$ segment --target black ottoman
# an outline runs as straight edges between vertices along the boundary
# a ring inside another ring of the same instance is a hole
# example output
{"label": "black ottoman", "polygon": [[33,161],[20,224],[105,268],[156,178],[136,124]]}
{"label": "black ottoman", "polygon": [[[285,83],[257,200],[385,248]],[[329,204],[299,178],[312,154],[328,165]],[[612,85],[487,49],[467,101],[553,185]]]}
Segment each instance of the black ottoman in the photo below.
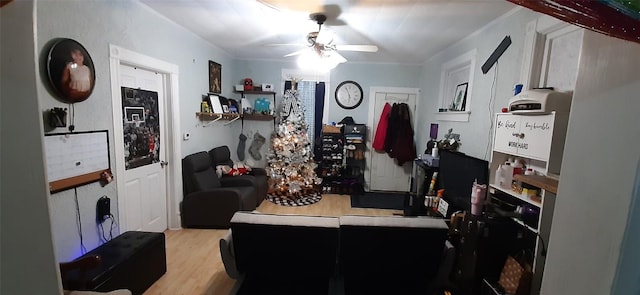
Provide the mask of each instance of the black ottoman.
{"label": "black ottoman", "polygon": [[128,289],[134,294],[141,294],[166,272],[166,256],[165,237],[163,233],[130,231],[122,234],[82,256],[78,259],[86,256],[97,255],[101,257],[101,264],[97,267],[87,270],[83,275],[78,271],[69,271],[63,278],[63,285],[66,290],[78,290],[111,291],[117,289]]}

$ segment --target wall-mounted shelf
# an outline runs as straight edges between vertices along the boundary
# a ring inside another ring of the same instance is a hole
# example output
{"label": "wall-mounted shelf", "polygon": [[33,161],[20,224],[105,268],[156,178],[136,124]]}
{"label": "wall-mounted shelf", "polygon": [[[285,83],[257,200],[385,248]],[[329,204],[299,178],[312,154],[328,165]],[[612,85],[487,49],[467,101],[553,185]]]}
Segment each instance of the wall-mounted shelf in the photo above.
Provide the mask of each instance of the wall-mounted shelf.
{"label": "wall-mounted shelf", "polygon": [[241,115],[237,114],[227,113],[220,114],[220,113],[197,112],[196,115],[197,116],[202,120],[210,121],[213,120],[232,120],[237,118]]}
{"label": "wall-mounted shelf", "polygon": [[241,94],[241,97],[245,98],[245,94],[266,95],[273,95],[275,99],[275,95],[276,93],[272,91],[236,91]]}
{"label": "wall-mounted shelf", "polygon": [[274,119],[275,117],[274,115],[256,114],[243,114],[241,115],[242,119],[260,121],[270,121]]}

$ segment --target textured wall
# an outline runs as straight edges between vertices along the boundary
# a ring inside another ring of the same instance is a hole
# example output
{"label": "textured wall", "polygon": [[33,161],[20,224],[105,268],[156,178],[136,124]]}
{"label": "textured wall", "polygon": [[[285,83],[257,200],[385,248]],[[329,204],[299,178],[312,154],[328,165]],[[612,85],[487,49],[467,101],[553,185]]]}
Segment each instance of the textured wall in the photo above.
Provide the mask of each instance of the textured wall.
{"label": "textured wall", "polygon": [[[13,1],[0,9],[0,35],[2,47],[0,58],[2,66],[0,70],[0,155],[0,260],[0,294],[57,294],[60,288],[58,280],[58,267],[55,260],[48,206],[49,197],[43,161],[42,119],[39,113],[36,69],[34,36],[35,24],[33,17],[34,3],[30,1]],[[36,272],[37,279],[33,280]]]}
{"label": "textured wall", "polygon": [[[418,121],[418,126],[425,126],[424,132],[416,133],[418,150],[424,150],[429,139],[428,127],[432,123],[439,124],[438,139],[442,138],[449,128],[453,128],[453,132],[460,134],[462,144],[459,150],[472,156],[490,161],[492,137],[491,124],[494,114],[507,105],[508,99],[513,96],[513,88],[519,81],[526,24],[540,15],[526,10],[519,10],[510,16],[500,18],[468,37],[458,42],[427,61],[424,66],[420,82],[421,88],[423,92],[418,107],[421,115]],[[439,96],[442,65],[460,56],[473,49],[477,49],[476,58],[476,65],[473,80],[473,88],[471,96],[471,111],[469,122],[437,121],[436,114],[440,100]],[[487,74],[483,74],[480,68],[502,40],[508,34],[513,42]],[[493,110],[488,109],[492,98],[495,104]]]}
{"label": "textured wall", "polygon": [[[207,150],[217,145],[226,144],[236,138],[229,129],[218,123],[204,129],[195,114],[199,110],[202,95],[208,92],[208,59],[222,64],[222,83],[223,93],[231,93],[230,79],[233,75],[233,61],[231,57],[216,47],[173,23],[136,1],[40,1],[37,8],[38,32],[37,53],[41,61],[46,56],[51,40],[58,38],[72,38],[83,44],[90,54],[96,69],[96,83],[92,95],[85,101],[75,104],[75,125],[77,131],[98,130],[109,130],[111,143],[115,142],[112,138],[123,135],[113,133],[111,90],[108,47],[112,44],[177,65],[179,69],[179,92],[180,120],[183,132],[191,132],[191,139],[183,142],[181,149],[184,156],[198,151]],[[73,189],[51,195],[51,211],[53,235],[56,247],[56,257],[61,261],[71,260],[81,254]],[[99,245],[100,230],[95,221],[95,208],[97,199],[104,195],[112,199],[111,208],[117,219],[118,198],[114,182],[103,188],[97,182],[77,188],[84,243],[88,251]],[[70,107],[55,98],[46,86],[47,81],[44,77],[38,84],[40,109],[41,113],[53,107]],[[114,147],[110,145],[111,167],[115,165]],[[65,132],[64,127],[47,132]]]}

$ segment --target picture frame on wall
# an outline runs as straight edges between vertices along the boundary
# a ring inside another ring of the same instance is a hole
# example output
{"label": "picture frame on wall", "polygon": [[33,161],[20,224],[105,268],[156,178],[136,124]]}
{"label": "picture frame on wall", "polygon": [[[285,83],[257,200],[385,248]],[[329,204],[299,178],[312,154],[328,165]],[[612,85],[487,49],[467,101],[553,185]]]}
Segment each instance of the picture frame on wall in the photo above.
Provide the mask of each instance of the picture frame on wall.
{"label": "picture frame on wall", "polygon": [[221,66],[220,64],[213,61],[209,60],[209,92],[211,93],[220,94],[221,92],[221,83],[222,85],[221,76]]}
{"label": "picture frame on wall", "polygon": [[72,39],[61,38],[54,41],[49,50],[47,58],[47,75],[51,86],[62,101],[69,103],[74,103],[86,100],[92,93],[95,83],[95,70],[93,62],[88,52],[82,44]]}
{"label": "picture frame on wall", "polygon": [[466,109],[466,103],[467,93],[468,83],[462,83],[457,85],[454,94],[451,105],[450,110],[455,111],[465,111]]}

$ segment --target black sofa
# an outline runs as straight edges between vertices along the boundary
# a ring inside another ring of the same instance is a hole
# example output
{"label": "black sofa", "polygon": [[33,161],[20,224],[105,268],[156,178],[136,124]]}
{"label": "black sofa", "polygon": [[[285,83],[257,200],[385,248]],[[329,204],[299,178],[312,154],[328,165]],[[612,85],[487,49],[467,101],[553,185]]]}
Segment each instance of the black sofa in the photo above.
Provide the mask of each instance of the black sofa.
{"label": "black sofa", "polygon": [[232,177],[224,181],[220,181],[215,170],[211,165],[211,160],[207,152],[202,151],[188,156],[182,160],[183,168],[183,187],[184,195],[180,206],[182,227],[199,228],[228,228],[233,214],[238,211],[251,211],[256,208],[257,200],[257,191],[252,180],[239,177]]}
{"label": "black sofa", "polygon": [[363,216],[319,217],[267,214],[252,212],[238,212],[232,217],[230,233],[220,241],[221,256],[229,277],[238,279],[235,289],[239,295],[260,294],[442,294],[441,290],[449,276],[455,255],[453,247],[446,241],[448,228],[444,220],[424,217],[373,217]]}
{"label": "black sofa", "polygon": [[[223,175],[220,180],[223,186],[227,186],[225,183],[229,181],[237,181],[238,179],[242,179],[248,181],[253,184],[257,191],[256,198],[256,208],[266,198],[268,187],[267,177],[265,169],[252,167],[250,174],[237,176],[233,176]],[[226,146],[221,146],[210,150],[209,155],[211,159],[211,165],[215,170],[218,165],[226,165],[230,167],[234,167],[234,163],[231,158],[230,149]]]}

